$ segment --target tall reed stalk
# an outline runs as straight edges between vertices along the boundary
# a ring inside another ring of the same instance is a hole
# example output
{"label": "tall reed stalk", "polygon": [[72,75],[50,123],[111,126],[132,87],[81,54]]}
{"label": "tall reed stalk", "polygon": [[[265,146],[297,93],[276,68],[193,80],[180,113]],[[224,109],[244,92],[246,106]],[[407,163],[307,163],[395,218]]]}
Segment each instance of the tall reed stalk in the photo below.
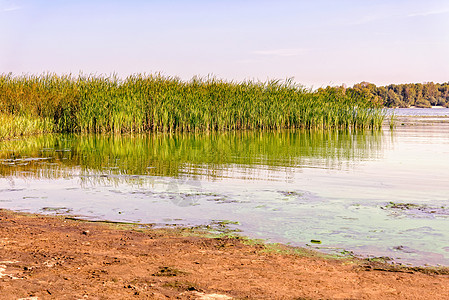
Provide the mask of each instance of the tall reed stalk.
{"label": "tall reed stalk", "polygon": [[[174,77],[165,77],[158,74],[152,75],[135,74],[123,80],[116,77],[56,75],[49,74],[37,76],[13,76],[9,74],[0,76],[0,113],[4,116],[12,116],[15,121],[24,118],[31,120],[41,120],[41,131],[70,132],[112,132],[116,133],[157,131],[162,132],[186,132],[300,128],[310,129],[349,128],[379,128],[385,116],[382,110],[373,107],[368,100],[358,95],[339,92],[335,89],[329,89],[312,92],[290,80],[261,82],[246,81],[238,83],[214,79],[195,78],[186,82]],[[31,134],[37,130],[30,130]]]}
{"label": "tall reed stalk", "polygon": [[0,113],[0,140],[7,138],[16,137],[27,135],[45,133],[54,131],[54,125],[51,119],[45,118],[34,117],[26,116],[27,117],[15,115],[17,116]]}

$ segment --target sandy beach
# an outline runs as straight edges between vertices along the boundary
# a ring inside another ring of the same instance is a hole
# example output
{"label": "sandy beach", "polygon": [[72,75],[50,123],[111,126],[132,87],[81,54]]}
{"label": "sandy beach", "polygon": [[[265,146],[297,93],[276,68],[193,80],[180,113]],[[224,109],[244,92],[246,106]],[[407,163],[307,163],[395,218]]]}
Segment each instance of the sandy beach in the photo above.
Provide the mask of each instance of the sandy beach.
{"label": "sandy beach", "polygon": [[156,229],[146,226],[79,221],[61,216],[49,216],[33,215],[0,210],[0,293],[3,299],[445,299],[449,293],[449,273],[447,269],[404,268],[356,259],[344,259],[328,258],[306,250],[279,245],[267,245],[240,238],[211,238],[198,235],[187,229],[174,228]]}

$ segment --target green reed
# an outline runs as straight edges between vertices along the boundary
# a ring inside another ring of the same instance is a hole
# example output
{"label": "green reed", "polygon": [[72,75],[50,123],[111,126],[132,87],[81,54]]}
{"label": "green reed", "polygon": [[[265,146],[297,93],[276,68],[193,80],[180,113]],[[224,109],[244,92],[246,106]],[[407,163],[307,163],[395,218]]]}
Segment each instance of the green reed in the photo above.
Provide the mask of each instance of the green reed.
{"label": "green reed", "polygon": [[0,140],[6,138],[17,137],[25,135],[53,132],[54,125],[52,121],[47,118],[31,117],[27,117],[15,115],[15,116],[7,114],[0,113]]}
{"label": "green reed", "polygon": [[91,76],[59,76],[50,74],[37,76],[14,76],[10,75],[0,75],[0,113],[17,117],[52,121],[44,131],[65,132],[112,132],[116,133],[133,132],[191,132],[264,129],[273,130],[292,128],[319,129],[340,128],[379,128],[385,116],[381,109],[375,108],[365,98],[329,89],[312,92],[290,80],[261,82],[246,81],[237,83],[214,79],[193,78],[189,81],[182,81],[177,78],[158,75],[133,75],[123,80],[114,76],[109,77]]}

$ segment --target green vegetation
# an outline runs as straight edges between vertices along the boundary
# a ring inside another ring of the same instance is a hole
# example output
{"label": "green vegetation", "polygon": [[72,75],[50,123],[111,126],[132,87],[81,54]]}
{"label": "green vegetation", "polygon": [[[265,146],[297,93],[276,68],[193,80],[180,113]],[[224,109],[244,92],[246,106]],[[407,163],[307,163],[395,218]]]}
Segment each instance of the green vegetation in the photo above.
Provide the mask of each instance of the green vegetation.
{"label": "green vegetation", "polygon": [[7,118],[25,118],[31,122],[37,122],[39,130],[29,129],[12,132],[8,136],[28,134],[39,132],[66,132],[97,133],[112,132],[116,133],[133,132],[185,132],[266,129],[303,128],[308,129],[351,128],[380,128],[384,118],[384,112],[362,95],[357,93],[337,93],[332,89],[313,92],[307,90],[290,80],[284,81],[254,82],[248,81],[237,83],[213,79],[202,79],[194,78],[188,83],[172,77],[164,77],[160,75],[134,75],[122,80],[116,77],[78,76],[80,77],[48,75],[17,77],[10,75],[0,75],[0,113]]}
{"label": "green vegetation", "polygon": [[163,286],[171,288],[182,291],[200,291],[201,289],[194,284],[190,282],[186,281],[179,281],[175,280],[175,281],[166,282]]}
{"label": "green vegetation", "polygon": [[332,90],[336,93],[346,94],[347,93],[360,95],[360,97],[367,99],[375,105],[378,105],[388,107],[399,107],[403,108],[413,106],[421,108],[427,108],[433,106],[440,106],[449,107],[449,82],[441,84],[432,82],[421,84],[422,83],[410,84],[403,84],[383,86],[378,87],[372,83],[362,82],[355,85],[351,88],[337,87],[322,89],[322,91],[328,90]]}
{"label": "green vegetation", "polygon": [[47,118],[34,117],[32,116],[26,117],[18,115],[14,115],[0,113],[0,139],[17,136],[20,136],[28,134],[34,134],[50,132],[54,132],[54,126],[51,120]]}
{"label": "green vegetation", "polygon": [[419,208],[420,206],[416,204],[408,203],[399,203],[389,202],[385,207],[385,208],[402,209],[410,209]]}
{"label": "green vegetation", "polygon": [[390,202],[386,205],[381,207],[381,209],[393,210],[400,211],[404,212],[409,211],[416,214],[419,213],[430,214],[434,216],[448,216],[449,214],[449,207],[443,206],[431,206],[423,204],[404,203],[400,203]]}
{"label": "green vegetation", "polygon": [[180,270],[176,268],[170,267],[160,267],[160,269],[155,273],[151,275],[154,276],[163,276],[168,277],[177,276],[181,275],[188,274],[187,272]]}

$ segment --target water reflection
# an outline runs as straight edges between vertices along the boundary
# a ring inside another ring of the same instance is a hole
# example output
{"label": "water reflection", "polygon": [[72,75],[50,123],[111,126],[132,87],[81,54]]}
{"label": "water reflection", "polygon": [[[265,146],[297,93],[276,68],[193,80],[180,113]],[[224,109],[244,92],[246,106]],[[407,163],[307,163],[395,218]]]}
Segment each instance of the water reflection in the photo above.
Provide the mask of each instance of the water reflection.
{"label": "water reflection", "polygon": [[105,136],[50,135],[0,142],[0,207],[9,209],[50,214],[69,214],[89,219],[149,223],[195,225],[207,224],[214,220],[230,220],[239,222],[238,228],[248,236],[303,246],[313,240],[321,240],[320,249],[343,249],[366,255],[389,256],[398,261],[416,264],[449,264],[448,232],[449,210],[449,159],[449,132],[445,124],[431,126],[399,126],[393,130],[360,132],[332,131],[243,132],[212,134]]}
{"label": "water reflection", "polygon": [[42,178],[63,178],[69,176],[80,176],[101,181],[108,179],[115,180],[135,180],[135,175],[178,177],[187,174],[219,178],[228,174],[229,169],[238,168],[244,170],[247,178],[259,178],[257,169],[280,170],[288,171],[292,168],[301,168],[305,167],[338,169],[348,167],[360,160],[371,159],[380,156],[383,138],[379,131],[360,132],[338,131],[290,131],[286,132],[241,132],[214,134],[140,135],[133,136],[75,135],[47,135],[0,142],[0,175],[6,176]]}

